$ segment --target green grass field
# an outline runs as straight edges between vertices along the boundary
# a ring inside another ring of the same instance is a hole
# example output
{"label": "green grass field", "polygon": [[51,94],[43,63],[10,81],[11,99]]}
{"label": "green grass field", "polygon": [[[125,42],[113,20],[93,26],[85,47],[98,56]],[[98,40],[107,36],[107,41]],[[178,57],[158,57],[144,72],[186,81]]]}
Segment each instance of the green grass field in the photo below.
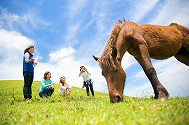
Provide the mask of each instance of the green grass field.
{"label": "green grass field", "polygon": [[0,125],[15,124],[39,124],[43,125],[50,124],[55,124],[59,125],[64,124],[81,125],[85,124],[110,125],[119,125],[140,124],[144,125],[153,124],[164,124],[168,125],[179,124],[189,124],[189,98],[172,98],[165,102],[160,102],[160,101],[147,98],[142,98],[124,97],[124,101],[120,103],[116,103],[112,104],[109,101],[109,97],[107,93],[95,92],[95,97],[87,97],[84,89],[77,88],[73,87],[71,95],[67,96],[59,96],[58,92],[59,86],[55,84],[55,91],[51,98],[46,98],[42,99],[38,96],[38,92],[40,84],[40,82],[34,82],[32,86],[33,95],[33,99],[31,102],[27,102],[23,101],[23,95],[22,91],[23,85],[23,81],[11,80],[13,81],[6,81],[0,80]]}

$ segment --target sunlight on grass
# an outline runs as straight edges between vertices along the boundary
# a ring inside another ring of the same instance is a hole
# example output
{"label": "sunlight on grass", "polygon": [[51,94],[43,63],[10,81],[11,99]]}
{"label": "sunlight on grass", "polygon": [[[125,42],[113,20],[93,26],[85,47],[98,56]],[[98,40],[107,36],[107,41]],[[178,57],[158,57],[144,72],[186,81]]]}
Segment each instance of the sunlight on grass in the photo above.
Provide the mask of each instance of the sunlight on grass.
{"label": "sunlight on grass", "polygon": [[4,81],[0,80],[0,119],[0,124],[36,124],[95,124],[102,125],[107,124],[109,125],[114,124],[118,125],[129,124],[189,124],[189,98],[172,98],[165,102],[160,102],[160,101],[147,98],[142,98],[124,97],[124,101],[120,103],[111,104],[109,101],[109,97],[107,93],[95,92],[95,97],[87,97],[84,89],[73,87],[71,95],[65,96],[60,96],[58,93],[59,86],[55,84],[55,91],[51,98],[47,98],[41,99],[38,94],[38,91],[40,86],[40,82],[35,81],[32,87],[33,97],[31,102],[25,102],[23,99],[23,95],[22,91],[23,85],[23,81],[12,80],[10,81]]}

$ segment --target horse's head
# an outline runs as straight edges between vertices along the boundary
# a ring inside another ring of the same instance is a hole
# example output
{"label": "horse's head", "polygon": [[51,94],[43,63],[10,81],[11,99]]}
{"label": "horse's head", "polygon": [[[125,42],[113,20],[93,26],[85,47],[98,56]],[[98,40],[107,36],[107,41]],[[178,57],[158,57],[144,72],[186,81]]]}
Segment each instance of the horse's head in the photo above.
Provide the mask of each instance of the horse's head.
{"label": "horse's head", "polygon": [[99,64],[102,70],[102,74],[105,78],[108,86],[109,95],[110,99],[110,102],[118,102],[123,101],[123,93],[125,81],[126,75],[124,71],[121,66],[120,62],[118,61],[116,57],[117,57],[117,50],[114,46],[112,49],[112,54],[111,52],[110,56],[97,58],[98,57],[93,56],[93,57]]}

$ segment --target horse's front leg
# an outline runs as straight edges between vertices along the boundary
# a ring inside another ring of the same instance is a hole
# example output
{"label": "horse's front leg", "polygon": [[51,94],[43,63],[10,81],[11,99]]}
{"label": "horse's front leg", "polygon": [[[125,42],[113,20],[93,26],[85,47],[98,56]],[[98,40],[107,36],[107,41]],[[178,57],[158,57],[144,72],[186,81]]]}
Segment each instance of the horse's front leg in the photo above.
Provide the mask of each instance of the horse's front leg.
{"label": "horse's front leg", "polygon": [[144,71],[151,83],[154,90],[155,95],[155,99],[160,99],[158,100],[164,101],[168,99],[169,95],[169,93],[168,92],[160,82],[158,79],[156,72],[156,71],[153,66],[151,62],[148,50],[146,46],[147,45],[139,45],[137,49],[138,49],[138,56],[134,58],[140,63],[140,64],[142,67]]}

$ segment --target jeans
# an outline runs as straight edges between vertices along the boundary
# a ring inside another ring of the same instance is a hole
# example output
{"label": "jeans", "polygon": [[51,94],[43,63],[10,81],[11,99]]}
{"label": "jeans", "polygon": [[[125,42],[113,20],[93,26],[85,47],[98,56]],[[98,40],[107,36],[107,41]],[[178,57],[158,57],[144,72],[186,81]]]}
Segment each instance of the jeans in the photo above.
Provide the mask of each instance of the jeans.
{"label": "jeans", "polygon": [[31,85],[32,87],[33,78],[34,76],[32,72],[23,72],[24,80],[24,85],[23,90],[24,98],[27,99],[28,98],[32,98],[32,92]]}
{"label": "jeans", "polygon": [[46,96],[51,96],[53,94],[54,90],[54,88],[44,88],[43,91],[39,92],[39,95],[42,99],[44,95],[45,96],[48,97]]}
{"label": "jeans", "polygon": [[88,97],[90,94],[89,89],[89,87],[92,94],[93,97],[94,95],[94,93],[93,86],[91,78],[90,80],[84,81],[84,85],[86,88],[86,92]]}

